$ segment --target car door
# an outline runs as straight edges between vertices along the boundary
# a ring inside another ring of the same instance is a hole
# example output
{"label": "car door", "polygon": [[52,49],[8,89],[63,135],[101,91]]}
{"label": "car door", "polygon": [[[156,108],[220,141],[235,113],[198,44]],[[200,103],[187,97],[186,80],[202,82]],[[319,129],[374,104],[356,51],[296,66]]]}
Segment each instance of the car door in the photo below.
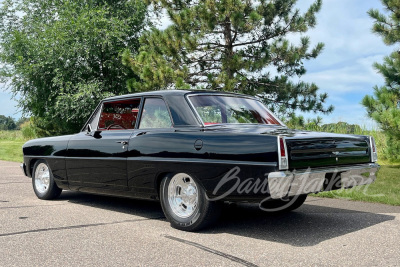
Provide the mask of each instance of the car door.
{"label": "car door", "polygon": [[160,164],[152,159],[160,157],[169,151],[164,151],[167,140],[170,140],[169,136],[175,132],[169,110],[165,102],[161,97],[147,97],[144,101],[143,106],[137,128],[131,137],[129,145],[128,158],[128,189],[137,197],[147,198],[151,195],[154,195],[154,185],[153,181],[155,176],[159,171]]}
{"label": "car door", "polygon": [[127,151],[130,138],[134,130],[136,124],[141,98],[135,98],[131,99],[117,100],[103,102],[88,124],[91,125],[92,131],[85,130],[71,138],[68,145],[66,163],[68,182],[71,189],[104,193],[108,191],[127,191]]}

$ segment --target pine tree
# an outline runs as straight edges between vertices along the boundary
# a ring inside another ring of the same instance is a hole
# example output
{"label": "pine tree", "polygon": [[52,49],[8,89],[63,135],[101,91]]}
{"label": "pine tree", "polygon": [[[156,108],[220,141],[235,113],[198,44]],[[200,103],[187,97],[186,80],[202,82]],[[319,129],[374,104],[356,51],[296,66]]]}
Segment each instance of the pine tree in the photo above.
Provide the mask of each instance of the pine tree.
{"label": "pine tree", "polygon": [[[380,87],[374,86],[374,96],[365,96],[361,103],[366,107],[369,116],[376,121],[387,137],[387,149],[384,155],[391,160],[400,160],[400,81],[399,77],[400,73],[400,51],[396,51],[384,58],[383,64],[375,63],[374,68],[385,78],[385,85]],[[392,0],[382,0],[383,4],[390,14],[386,16],[377,10],[372,9],[368,13],[375,21],[373,28],[373,32],[381,36],[385,44],[390,45],[400,44],[400,1]]]}
{"label": "pine tree", "polygon": [[300,81],[294,82],[292,78],[298,79],[307,72],[302,62],[318,57],[324,46],[321,42],[311,49],[309,37],[301,36],[297,45],[289,41],[288,36],[300,35],[316,25],[316,14],[320,9],[322,4],[321,0],[316,0],[304,14],[295,8],[296,0],[274,0],[270,1],[258,0],[148,0],[156,11],[165,10],[172,24],[164,30],[154,28],[143,35],[140,40],[141,44],[140,53],[133,56],[127,51],[124,56],[124,63],[130,66],[142,81],[133,80],[127,84],[134,90],[155,90],[165,88],[180,88],[209,89],[238,92],[260,96],[273,111],[287,115],[291,114],[296,110],[328,113],[333,110],[333,106],[323,107],[328,94],[318,94],[318,87],[314,84]]}

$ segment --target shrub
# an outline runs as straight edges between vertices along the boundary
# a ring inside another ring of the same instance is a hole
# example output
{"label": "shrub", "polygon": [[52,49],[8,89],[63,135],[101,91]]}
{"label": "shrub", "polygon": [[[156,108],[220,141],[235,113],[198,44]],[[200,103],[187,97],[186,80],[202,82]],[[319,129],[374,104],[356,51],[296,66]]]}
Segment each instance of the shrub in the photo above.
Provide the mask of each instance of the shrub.
{"label": "shrub", "polygon": [[36,128],[35,128],[31,122],[32,121],[27,121],[20,125],[23,138],[26,139],[33,139],[38,137]]}

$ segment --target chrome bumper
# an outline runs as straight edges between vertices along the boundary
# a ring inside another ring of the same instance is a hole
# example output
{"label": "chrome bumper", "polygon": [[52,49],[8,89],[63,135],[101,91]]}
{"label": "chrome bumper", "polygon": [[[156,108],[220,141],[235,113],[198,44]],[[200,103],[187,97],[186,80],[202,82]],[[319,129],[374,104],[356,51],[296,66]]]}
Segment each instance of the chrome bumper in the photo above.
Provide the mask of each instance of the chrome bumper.
{"label": "chrome bumper", "polygon": [[371,184],[376,178],[376,174],[380,167],[377,163],[369,163],[367,164],[360,164],[348,166],[340,166],[333,168],[317,168],[291,172],[287,171],[273,172],[269,173],[268,178],[269,191],[272,199],[277,199],[288,196],[292,196],[304,194],[315,193],[323,191],[329,191],[324,188],[325,179],[327,175],[335,177],[340,177],[341,185],[342,188],[349,188],[360,185]]}
{"label": "chrome bumper", "polygon": [[26,167],[25,163],[21,163],[20,166],[20,167],[22,170],[25,176],[28,176],[26,171]]}

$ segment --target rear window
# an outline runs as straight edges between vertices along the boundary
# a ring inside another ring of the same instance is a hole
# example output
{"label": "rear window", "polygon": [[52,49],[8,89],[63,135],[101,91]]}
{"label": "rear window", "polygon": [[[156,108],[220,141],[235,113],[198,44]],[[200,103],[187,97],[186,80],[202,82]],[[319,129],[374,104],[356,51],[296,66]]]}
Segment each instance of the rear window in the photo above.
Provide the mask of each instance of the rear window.
{"label": "rear window", "polygon": [[243,97],[218,95],[196,95],[188,97],[205,125],[220,124],[267,124],[280,125],[279,121],[275,118],[263,104],[257,100]]}

